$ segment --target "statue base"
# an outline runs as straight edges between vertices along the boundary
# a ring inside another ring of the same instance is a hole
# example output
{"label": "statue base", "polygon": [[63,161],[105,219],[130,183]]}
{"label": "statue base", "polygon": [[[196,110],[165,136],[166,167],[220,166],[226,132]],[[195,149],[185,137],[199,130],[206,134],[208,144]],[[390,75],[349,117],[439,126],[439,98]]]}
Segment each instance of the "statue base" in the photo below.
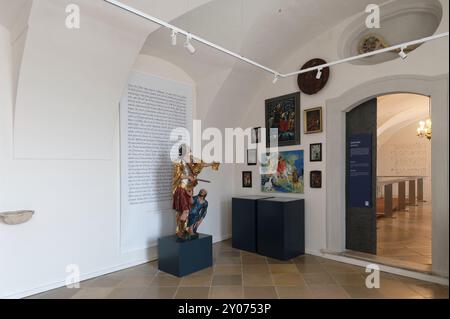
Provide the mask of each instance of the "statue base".
{"label": "statue base", "polygon": [[164,237],[158,239],[158,269],[164,272],[174,275],[178,277],[182,277],[209,267],[213,266],[212,235],[199,234],[199,238],[185,241],[180,241],[176,235]]}

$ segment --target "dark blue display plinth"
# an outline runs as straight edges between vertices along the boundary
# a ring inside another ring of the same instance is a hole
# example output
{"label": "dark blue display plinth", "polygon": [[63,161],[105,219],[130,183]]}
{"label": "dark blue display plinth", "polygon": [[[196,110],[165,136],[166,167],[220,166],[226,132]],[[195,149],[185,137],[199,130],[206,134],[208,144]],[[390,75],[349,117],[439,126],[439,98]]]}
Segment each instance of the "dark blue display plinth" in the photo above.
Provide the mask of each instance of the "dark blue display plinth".
{"label": "dark blue display plinth", "polygon": [[236,197],[232,198],[232,247],[242,250],[253,252],[257,252],[257,235],[256,230],[257,208],[258,200],[268,198],[263,196],[248,196],[246,197]]}
{"label": "dark blue display plinth", "polygon": [[305,254],[305,224],[304,199],[276,198],[258,200],[257,223],[257,250],[259,254],[281,260],[287,260]]}
{"label": "dark blue display plinth", "polygon": [[179,277],[185,276],[190,274],[212,266],[213,262],[212,239],[212,235],[199,234],[199,238],[194,240],[178,242],[175,235],[164,237],[158,239],[158,254],[159,258],[158,265],[159,270],[166,272]]}

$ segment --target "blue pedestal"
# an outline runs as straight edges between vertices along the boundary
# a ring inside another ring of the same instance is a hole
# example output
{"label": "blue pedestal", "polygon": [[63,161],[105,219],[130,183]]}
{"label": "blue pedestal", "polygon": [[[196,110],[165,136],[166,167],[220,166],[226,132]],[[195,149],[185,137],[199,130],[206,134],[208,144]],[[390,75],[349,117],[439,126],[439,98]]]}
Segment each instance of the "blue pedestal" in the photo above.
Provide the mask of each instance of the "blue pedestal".
{"label": "blue pedestal", "polygon": [[213,262],[212,239],[212,235],[199,234],[199,238],[194,240],[178,242],[175,235],[164,237],[158,239],[158,253],[159,257],[158,266],[159,270],[166,272],[179,277],[185,276],[190,274],[212,266]]}
{"label": "blue pedestal", "polygon": [[305,253],[305,222],[304,199],[277,198],[258,200],[257,223],[257,250],[259,254],[276,259],[285,260],[291,259]]}
{"label": "blue pedestal", "polygon": [[251,252],[257,252],[257,231],[256,233],[257,208],[258,200],[269,198],[266,196],[248,196],[246,197],[236,197],[232,198],[232,247],[235,248]]}

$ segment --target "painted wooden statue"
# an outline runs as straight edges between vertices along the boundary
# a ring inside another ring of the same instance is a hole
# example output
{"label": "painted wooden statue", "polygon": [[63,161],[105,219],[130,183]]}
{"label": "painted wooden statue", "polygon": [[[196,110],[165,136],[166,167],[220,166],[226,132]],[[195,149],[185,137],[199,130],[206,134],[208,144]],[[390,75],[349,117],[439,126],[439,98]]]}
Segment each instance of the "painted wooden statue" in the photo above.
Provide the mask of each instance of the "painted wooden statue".
{"label": "painted wooden statue", "polygon": [[188,240],[198,238],[197,230],[205,217],[207,212],[208,203],[206,200],[207,190],[203,189],[199,192],[197,196],[194,196],[194,190],[199,181],[210,182],[196,178],[205,167],[212,167],[212,169],[217,171],[219,168],[219,163],[206,163],[200,160],[196,160],[190,152],[184,157],[188,149],[186,145],[182,145],[179,150],[179,159],[174,163],[173,176],[173,208],[176,212],[176,235],[181,240]]}

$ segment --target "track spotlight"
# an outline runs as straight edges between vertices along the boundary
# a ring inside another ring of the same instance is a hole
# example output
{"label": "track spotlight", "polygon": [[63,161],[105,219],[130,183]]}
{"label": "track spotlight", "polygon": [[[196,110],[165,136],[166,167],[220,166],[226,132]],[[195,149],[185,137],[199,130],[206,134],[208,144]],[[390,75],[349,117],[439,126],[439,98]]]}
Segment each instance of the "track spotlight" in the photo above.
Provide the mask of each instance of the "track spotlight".
{"label": "track spotlight", "polygon": [[322,68],[319,68],[317,71],[316,78],[317,80],[321,79],[322,75]]}
{"label": "track spotlight", "polygon": [[194,54],[196,51],[195,47],[191,44],[191,40],[192,38],[189,34],[186,39],[186,41],[184,45],[185,48],[192,54]]}
{"label": "track spotlight", "polygon": [[275,73],[274,78],[272,82],[274,84],[276,84],[279,78],[279,76],[280,75],[276,74]]}
{"label": "track spotlight", "polygon": [[406,47],[402,47],[399,53],[399,55],[404,61],[408,56],[405,52]]}
{"label": "track spotlight", "polygon": [[177,44],[177,32],[174,30],[172,30],[171,40],[172,46],[176,46]]}

